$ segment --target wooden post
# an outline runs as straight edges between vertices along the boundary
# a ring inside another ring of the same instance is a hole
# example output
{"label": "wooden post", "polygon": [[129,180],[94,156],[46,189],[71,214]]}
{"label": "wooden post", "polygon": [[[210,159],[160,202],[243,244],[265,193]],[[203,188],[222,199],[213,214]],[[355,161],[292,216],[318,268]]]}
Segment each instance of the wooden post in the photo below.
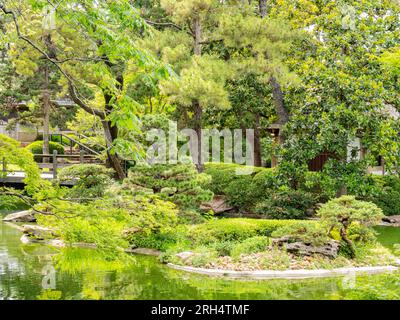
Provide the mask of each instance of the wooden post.
{"label": "wooden post", "polygon": [[55,179],[57,176],[57,150],[53,150],[53,178]]}
{"label": "wooden post", "polygon": [[3,172],[7,172],[7,166],[5,157],[3,157],[2,162],[2,170]]}
{"label": "wooden post", "polygon": [[84,156],[82,148],[80,151],[80,164],[84,163]]}

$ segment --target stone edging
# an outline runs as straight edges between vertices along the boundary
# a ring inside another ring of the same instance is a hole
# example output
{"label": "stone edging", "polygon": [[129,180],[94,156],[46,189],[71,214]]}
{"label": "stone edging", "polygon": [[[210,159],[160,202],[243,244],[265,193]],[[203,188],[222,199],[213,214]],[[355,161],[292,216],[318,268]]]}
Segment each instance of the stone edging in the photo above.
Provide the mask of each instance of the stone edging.
{"label": "stone edging", "polygon": [[318,278],[328,277],[343,276],[358,273],[373,274],[397,271],[398,267],[393,266],[357,267],[340,268],[328,270],[329,269],[323,269],[305,270],[307,269],[276,271],[272,270],[252,271],[240,271],[217,269],[195,268],[196,267],[182,266],[169,263],[166,265],[177,270],[185,271],[195,273],[212,276],[222,276],[230,278],[257,279],[295,279]]}

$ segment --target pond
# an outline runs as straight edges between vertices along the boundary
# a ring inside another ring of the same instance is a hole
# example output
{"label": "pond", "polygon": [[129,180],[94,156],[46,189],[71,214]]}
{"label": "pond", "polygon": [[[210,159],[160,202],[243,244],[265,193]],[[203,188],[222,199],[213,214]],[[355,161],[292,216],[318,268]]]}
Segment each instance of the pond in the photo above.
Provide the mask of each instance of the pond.
{"label": "pond", "polygon": [[[21,232],[5,223],[0,222],[0,299],[379,299],[400,299],[399,278],[397,274],[321,279],[297,280],[278,280],[242,281],[207,277],[173,270],[159,263],[155,257],[137,256],[123,262],[108,261],[99,251],[89,249],[64,249],[60,252],[52,248],[40,245],[25,245],[20,242]],[[379,228],[381,243],[390,247],[396,242],[400,241],[400,229],[388,228]]]}

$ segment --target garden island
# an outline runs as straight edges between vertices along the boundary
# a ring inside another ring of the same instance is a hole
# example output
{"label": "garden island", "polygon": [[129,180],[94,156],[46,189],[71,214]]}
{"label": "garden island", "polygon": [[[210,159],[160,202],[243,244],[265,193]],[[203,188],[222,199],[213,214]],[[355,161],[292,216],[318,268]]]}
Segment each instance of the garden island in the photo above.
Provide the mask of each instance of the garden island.
{"label": "garden island", "polygon": [[400,115],[399,111],[400,41],[400,6],[396,0],[366,1],[295,0],[223,1],[212,0],[82,1],[17,0],[0,2],[0,213],[0,298],[19,299],[188,299],[192,298],[313,299],[400,299],[400,246]]}

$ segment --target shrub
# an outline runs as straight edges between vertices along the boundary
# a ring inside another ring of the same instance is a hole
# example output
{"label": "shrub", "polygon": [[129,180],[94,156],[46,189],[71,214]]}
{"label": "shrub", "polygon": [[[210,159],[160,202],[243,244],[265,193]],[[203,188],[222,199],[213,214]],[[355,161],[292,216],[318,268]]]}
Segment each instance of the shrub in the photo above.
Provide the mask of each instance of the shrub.
{"label": "shrub", "polygon": [[392,175],[384,176],[371,175],[372,182],[375,187],[375,191],[367,196],[361,196],[360,198],[364,200],[373,202],[380,208],[381,208],[384,214],[389,216],[392,215],[400,215],[400,179],[397,177]]}
{"label": "shrub", "polygon": [[63,240],[69,243],[81,242],[95,244],[100,248],[107,249],[111,252],[120,251],[128,245],[127,241],[122,238],[122,231],[130,225],[130,215],[125,211],[113,206],[110,202],[102,200],[98,200],[85,204],[77,203],[66,201],[53,201],[47,209],[40,207],[42,211],[49,211],[54,215],[48,215],[36,214],[38,224],[50,228],[59,234]]}
{"label": "shrub", "polygon": [[112,183],[112,178],[114,171],[101,165],[91,164],[78,164],[63,168],[58,172],[58,182],[74,180],[76,182],[73,188],[67,190],[67,197],[72,198],[81,199],[85,201],[91,198],[99,198],[103,196],[107,187]]}
{"label": "shrub", "polygon": [[70,146],[71,142],[71,141],[68,137],[64,136],[63,135],[62,140],[60,135],[52,135],[51,137],[51,141],[58,143],[61,145],[68,146]]}
{"label": "shrub", "polygon": [[216,242],[216,243],[212,245],[212,249],[216,251],[218,256],[227,256],[231,255],[232,249],[234,248],[235,244],[234,242],[228,241],[224,241],[220,242]]}
{"label": "shrub", "polygon": [[247,254],[260,252],[266,250],[268,245],[269,245],[269,238],[264,236],[258,236],[250,238],[249,238],[240,243],[236,244],[232,249],[230,255],[235,258],[239,258],[241,254]]}
{"label": "shrub", "polygon": [[[226,195],[229,203],[237,208],[238,210],[251,211],[256,203],[264,199],[276,182],[275,171],[269,168],[253,167],[248,167],[236,164],[212,163],[207,163],[205,166],[205,172],[212,177],[209,187],[215,194]],[[237,170],[245,170],[250,168],[251,174],[238,174]]]}
{"label": "shrub", "polygon": [[289,191],[276,191],[272,193],[268,199],[264,201],[257,204],[255,210],[256,213],[263,214],[273,219],[304,219],[307,215],[307,211],[313,208],[316,202],[315,198],[312,194],[300,191],[287,190]]}
{"label": "shrub", "polygon": [[340,232],[341,239],[346,243],[349,248],[351,258],[355,258],[355,249],[353,243],[348,236],[348,230],[352,223],[357,223],[360,228],[368,228],[378,224],[381,220],[383,216],[382,210],[373,203],[358,200],[353,196],[342,196],[342,197],[334,199],[323,205],[318,211],[318,215],[320,218],[322,223],[325,223],[330,230],[337,228]]}
{"label": "shrub", "polygon": [[[25,147],[25,149],[29,151],[33,154],[35,155],[39,154],[43,154],[43,141],[36,141],[32,143]],[[54,150],[56,150],[58,154],[63,155],[64,153],[64,147],[60,144],[56,142],[50,141],[49,142],[49,148],[50,154],[53,154]],[[38,156],[34,156],[35,161],[40,162],[42,161],[42,157]],[[52,159],[50,156],[50,161],[52,161]]]}
{"label": "shrub", "polygon": [[210,178],[207,174],[198,174],[194,166],[185,164],[173,165],[156,164],[151,166],[143,165],[138,165],[130,170],[128,176],[123,183],[123,188],[135,194],[152,193],[156,194],[162,199],[170,201],[182,208],[196,208],[202,202],[211,200],[213,196],[212,192],[203,187],[209,184]]}
{"label": "shrub", "polygon": [[291,240],[296,241],[300,241],[304,243],[308,243],[313,245],[318,246],[326,244],[329,240],[326,230],[320,225],[316,224],[304,223],[300,223],[295,225],[287,225],[279,228],[271,234],[273,238],[278,238],[286,236],[289,236]]}
{"label": "shrub", "polygon": [[[272,232],[283,226],[288,225],[299,224],[300,221],[293,220],[271,220],[236,218],[231,219],[221,219],[211,220],[205,223],[189,227],[186,236],[195,243],[206,244],[215,243],[213,242],[234,241],[239,242],[257,236],[271,236]],[[312,224],[316,221],[304,221],[301,223],[308,223]]]}
{"label": "shrub", "polygon": [[239,178],[232,181],[224,188],[224,193],[227,197],[228,203],[241,211],[249,211],[256,201],[258,200],[253,192],[254,189],[252,183],[252,177],[248,175],[244,175]]}
{"label": "shrub", "polygon": [[335,197],[337,190],[337,183],[334,179],[327,175],[322,172],[313,172],[309,171],[304,174],[304,179],[300,181],[299,189],[314,195],[317,202],[325,203],[331,198]]}
{"label": "shrub", "polygon": [[62,239],[68,242],[77,242],[94,243],[99,247],[112,251],[125,248],[130,244],[136,246],[140,245],[147,240],[150,244],[152,239],[157,239],[154,235],[158,234],[167,237],[166,235],[171,233],[177,222],[177,211],[174,204],[152,197],[137,197],[117,196],[114,198],[106,198],[93,201],[86,203],[78,203],[58,200],[51,203],[52,205],[45,208],[43,204],[39,209],[44,210],[49,209],[54,215],[44,215],[38,214],[37,217],[39,224],[50,228],[61,235]]}
{"label": "shrub", "polygon": [[[23,169],[25,172],[25,177],[24,182],[26,185],[25,189],[30,195],[37,191],[39,187],[43,184],[43,182],[40,177],[40,171],[38,167],[33,158],[32,153],[25,149],[20,148],[20,143],[17,141],[2,134],[0,134],[0,158],[5,160],[7,164],[11,164]],[[0,177],[5,173],[1,172]]]}
{"label": "shrub", "polygon": [[211,250],[208,248],[199,248],[196,250],[196,254],[192,257],[188,259],[188,261],[192,266],[197,267],[204,267],[208,265],[216,259],[218,255],[215,251]]}
{"label": "shrub", "polygon": [[351,241],[362,243],[368,243],[375,242],[376,240],[376,231],[370,228],[366,228],[361,225],[357,222],[354,222],[349,226],[348,231],[348,236]]}
{"label": "shrub", "polygon": [[133,198],[124,196],[113,200],[113,206],[122,209],[127,212],[128,212],[131,217],[131,224],[133,228],[131,231],[126,234],[145,236],[156,233],[162,233],[171,231],[171,228],[176,226],[178,219],[176,207],[172,202],[164,201],[155,196],[138,196]]}

